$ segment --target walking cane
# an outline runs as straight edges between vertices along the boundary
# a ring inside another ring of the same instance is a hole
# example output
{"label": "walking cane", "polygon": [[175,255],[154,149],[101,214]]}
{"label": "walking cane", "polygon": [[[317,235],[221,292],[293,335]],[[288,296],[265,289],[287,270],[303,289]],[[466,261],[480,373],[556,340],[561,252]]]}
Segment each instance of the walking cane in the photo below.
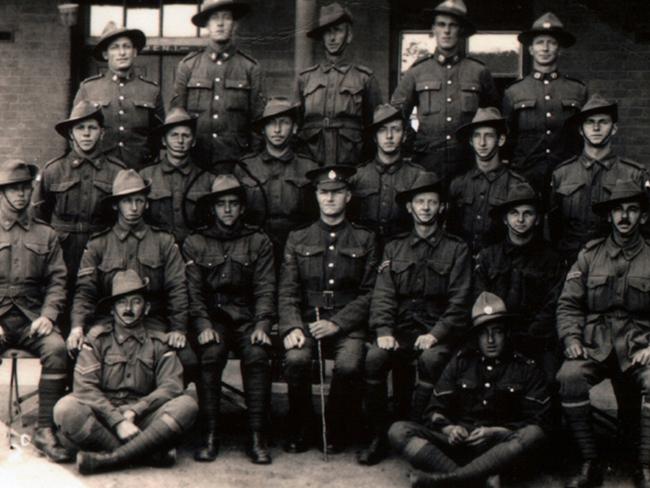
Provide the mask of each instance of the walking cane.
{"label": "walking cane", "polygon": [[[326,419],[325,412],[324,378],[324,369],[322,349],[321,341],[320,338],[317,342],[318,355],[319,371],[320,385],[319,385],[321,409],[322,432],[323,452],[325,462],[328,462],[327,439]],[[316,321],[320,321],[320,315],[319,308],[315,306]]]}

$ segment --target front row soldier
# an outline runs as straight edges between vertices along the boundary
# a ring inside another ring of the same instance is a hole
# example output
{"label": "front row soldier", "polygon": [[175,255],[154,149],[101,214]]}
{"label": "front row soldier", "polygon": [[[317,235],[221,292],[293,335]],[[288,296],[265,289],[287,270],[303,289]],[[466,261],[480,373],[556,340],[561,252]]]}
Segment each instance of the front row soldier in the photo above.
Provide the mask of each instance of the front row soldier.
{"label": "front row soldier", "polygon": [[414,422],[398,422],[392,425],[389,434],[392,446],[415,468],[423,472],[411,475],[412,486],[417,488],[475,486],[489,478],[489,486],[499,486],[499,474],[533,452],[544,442],[550,402],[544,374],[533,361],[519,354],[512,348],[511,333],[517,326],[517,321],[500,298],[492,293],[484,292],[477,299],[472,309],[472,327],[464,347],[452,358],[437,383],[422,424]]}
{"label": "front row soldier", "polygon": [[275,322],[275,273],[271,240],[264,233],[243,223],[245,207],[245,189],[233,175],[218,175],[214,181],[211,192],[197,202],[200,208],[208,205],[212,218],[208,225],[190,236],[183,245],[190,300],[190,319],[200,363],[199,384],[199,402],[203,432],[203,444],[195,453],[196,461],[212,461],[217,457],[221,382],[222,373],[228,359],[228,350],[236,350],[240,358],[250,434],[247,454],[255,464],[269,464],[271,459],[267,445],[267,420],[270,404],[270,367],[267,347],[271,345],[269,335],[271,324]]}
{"label": "front row soldier", "polygon": [[291,232],[287,241],[278,292],[279,326],[285,349],[285,374],[289,390],[289,438],[284,448],[289,452],[302,452],[308,448],[307,436],[312,414],[311,395],[311,364],[321,340],[323,350],[334,355],[335,362],[326,412],[328,439],[327,451],[334,453],[341,451],[348,440],[344,434],[356,431],[360,421],[362,377],[370,295],[375,279],[377,261],[375,247],[375,235],[370,231],[346,220],[346,207],[351,197],[348,180],[356,170],[348,166],[327,166],[307,173],[307,177],[313,182],[320,211],[320,219],[307,227]]}
{"label": "front row soldier", "polygon": [[373,437],[368,448],[359,453],[358,463],[371,465],[378,463],[385,457],[387,449],[386,433],[388,426],[387,375],[397,365],[417,358],[418,380],[413,397],[412,419],[420,419],[432,392],[435,382],[450,358],[454,347],[466,329],[471,289],[471,258],[468,247],[460,238],[447,233],[444,229],[442,220],[445,204],[441,181],[434,174],[424,172],[410,190],[397,193],[397,204],[405,206],[413,220],[413,230],[399,236],[385,247],[371,301],[370,328],[376,339],[368,351],[365,364],[366,386],[366,410]]}
{"label": "front row soldier", "polygon": [[42,367],[38,390],[38,422],[33,444],[55,462],[69,461],[69,454],[59,443],[55,435],[51,409],[64,393],[67,382],[67,358],[65,344],[60,332],[56,325],[64,310],[65,298],[66,269],[57,233],[51,227],[36,219],[30,219],[28,211],[32,189],[32,183],[39,168],[17,160],[7,160],[0,165],[0,276],[0,353],[8,348],[24,349],[39,357]]}
{"label": "front row soldier", "polygon": [[116,272],[112,280],[112,293],[101,300],[99,307],[110,307],[111,322],[94,326],[86,337],[76,363],[74,375],[74,392],[59,400],[54,409],[55,420],[64,436],[78,449],[77,463],[80,473],[89,474],[122,467],[136,461],[147,461],[153,458],[171,465],[175,460],[174,447],[181,435],[192,427],[198,410],[195,398],[190,394],[183,392],[182,367],[174,351],[168,347],[165,335],[146,326],[147,315],[150,305],[145,296],[148,280],[142,278],[132,269]]}
{"label": "front row soldier", "polygon": [[575,263],[567,275],[557,308],[557,325],[559,338],[564,348],[565,360],[557,376],[560,386],[560,396],[567,424],[578,447],[582,460],[581,472],[567,483],[567,487],[584,488],[602,484],[603,472],[595,442],[589,395],[590,388],[609,376],[615,381],[625,380],[641,393],[637,487],[650,487],[650,342],[647,334],[650,329],[650,243],[641,235],[640,228],[648,219],[648,202],[645,193],[634,181],[618,181],[608,196],[593,206],[595,212],[607,217],[611,229],[608,236],[591,241],[581,250]]}

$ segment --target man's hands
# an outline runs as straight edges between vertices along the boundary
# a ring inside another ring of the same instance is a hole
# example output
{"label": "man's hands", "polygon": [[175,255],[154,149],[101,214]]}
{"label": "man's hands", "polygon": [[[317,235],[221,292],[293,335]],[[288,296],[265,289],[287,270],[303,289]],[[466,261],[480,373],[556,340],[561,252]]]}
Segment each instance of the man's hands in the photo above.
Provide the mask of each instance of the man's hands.
{"label": "man's hands", "polygon": [[642,366],[646,366],[650,365],[650,346],[636,352],[632,357],[632,361],[631,361],[633,365],[638,364]]}
{"label": "man's hands", "polygon": [[430,333],[427,333],[422,335],[418,336],[415,342],[414,347],[415,350],[425,350],[429,349],[435,345],[438,341],[438,339]]}
{"label": "man's hands", "polygon": [[448,443],[451,445],[467,444],[473,446],[478,446],[495,438],[502,438],[511,432],[509,429],[502,427],[480,427],[468,432],[465,427],[458,425],[450,425],[442,429],[442,433],[446,435],[448,439]]}
{"label": "man's hands", "polygon": [[449,445],[457,445],[465,442],[469,435],[467,429],[459,425],[451,425],[443,428],[441,432],[447,436]]}
{"label": "man's hands", "polygon": [[252,344],[266,345],[271,346],[271,339],[265,331],[261,329],[255,329],[250,338]]}
{"label": "man's hands", "polygon": [[174,331],[168,333],[167,338],[167,342],[169,346],[175,349],[183,349],[186,344],[186,338],[184,334],[180,332]]}
{"label": "man's hands", "polygon": [[283,341],[284,346],[287,350],[295,348],[301,349],[305,342],[305,337],[303,331],[300,329],[293,329],[290,333],[286,335]]}
{"label": "man's hands", "polygon": [[588,359],[588,354],[586,350],[580,341],[575,340],[569,344],[564,350],[564,354],[567,359]]}
{"label": "man's hands", "polygon": [[399,344],[397,340],[392,336],[381,336],[377,338],[377,345],[380,349],[389,350],[396,350],[399,348]]}
{"label": "man's hands", "polygon": [[200,345],[205,345],[211,342],[215,342],[215,343],[219,344],[221,340],[218,332],[213,329],[209,328],[202,331],[199,335],[197,339]]}
{"label": "man's hands", "polygon": [[53,330],[54,326],[51,320],[44,316],[40,316],[31,323],[30,328],[29,337],[38,336],[46,336],[50,334]]}
{"label": "man's hands", "polygon": [[0,325],[0,344],[2,344],[6,342],[6,336],[3,328]]}
{"label": "man's hands", "polygon": [[135,418],[135,414],[131,411],[126,411],[124,414],[125,420],[121,421],[116,427],[116,433],[120,440],[125,442],[130,440],[135,437],[141,432],[139,428],[133,423],[133,421],[128,419],[127,413],[131,412]]}
{"label": "man's hands", "polygon": [[66,341],[66,345],[69,355],[73,358],[74,353],[80,351],[84,341],[84,333],[82,327],[75,327],[71,329]]}
{"label": "man's hands", "polygon": [[328,320],[318,320],[313,322],[308,325],[311,334],[317,341],[335,334],[340,331],[340,327],[334,323]]}

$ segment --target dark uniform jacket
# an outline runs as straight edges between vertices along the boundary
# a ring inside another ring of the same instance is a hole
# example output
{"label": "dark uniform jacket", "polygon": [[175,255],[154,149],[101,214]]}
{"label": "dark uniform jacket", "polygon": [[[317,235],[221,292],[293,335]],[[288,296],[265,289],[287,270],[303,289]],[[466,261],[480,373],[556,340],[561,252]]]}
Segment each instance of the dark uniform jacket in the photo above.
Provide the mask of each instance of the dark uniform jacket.
{"label": "dark uniform jacket", "polygon": [[560,164],[552,174],[549,221],[552,240],[560,252],[576,254],[585,243],[594,238],[608,234],[609,224],[593,212],[591,208],[592,204],[601,201],[609,196],[617,180],[637,182],[642,189],[649,178],[645,165],[611,154],[602,161],[593,160],[583,154]]}
{"label": "dark uniform jacket", "polygon": [[386,245],[372,296],[370,318],[370,326],[377,336],[393,336],[401,329],[418,329],[432,334],[440,341],[448,341],[460,338],[466,328],[469,315],[471,288],[471,258],[467,245],[459,238],[439,229],[426,239],[418,236],[415,230],[400,236]]}
{"label": "dark uniform jacket", "polygon": [[377,81],[372,71],[365,66],[354,64],[345,59],[335,64],[329,63],[318,64],[303,71],[297,77],[294,96],[301,105],[302,125],[299,134],[306,154],[321,165],[347,164],[355,166],[361,164],[361,152],[363,144],[363,130],[371,122],[375,107],[383,102]]}
{"label": "dark uniform jacket", "polygon": [[437,50],[434,54],[425,56],[417,60],[401,79],[391,98],[391,103],[402,108],[405,118],[409,117],[416,106],[419,125],[415,142],[415,151],[424,154],[437,152],[442,160],[434,168],[426,167],[427,170],[435,170],[441,178],[447,179],[463,172],[464,167],[453,167],[465,152],[465,148],[458,143],[455,133],[459,126],[470,123],[478,107],[499,106],[499,97],[490,73],[483,63],[473,58],[457,55],[447,58]]}
{"label": "dark uniform jacket", "polygon": [[101,155],[93,160],[81,157],[73,150],[65,156],[52,160],[45,165],[37,179],[32,199],[35,216],[51,224],[63,238],[69,233],[85,233],[96,232],[107,226],[101,214],[101,201],[111,194],[113,181],[117,173],[125,168],[124,164],[113,156]]}
{"label": "dark uniform jacket", "polygon": [[307,227],[291,232],[287,240],[283,266],[281,270],[278,296],[279,322],[280,334],[284,336],[296,327],[306,331],[306,324],[316,320],[315,308],[319,309],[321,319],[330,320],[340,327],[344,335],[365,339],[371,290],[375,280],[377,260],[374,233],[346,220],[335,226],[330,226],[320,220]]}
{"label": "dark uniform jacket", "polygon": [[[142,170],[141,174],[143,178],[151,180],[151,190],[148,196],[149,200],[149,210],[146,216],[149,223],[173,234],[179,244],[189,235],[191,225],[196,224],[192,220],[195,214],[197,200],[211,191],[211,187],[214,177],[210,172],[199,176],[202,170],[190,159],[181,167],[174,167],[165,156],[157,163]],[[183,204],[186,208],[183,214]]]}
{"label": "dark uniform jacket", "polygon": [[501,222],[495,222],[490,215],[490,211],[505,201],[509,190],[514,185],[526,181],[522,176],[508,169],[503,164],[496,169],[486,173],[475,167],[463,175],[456,178],[451,182],[449,193],[449,216],[447,223],[449,230],[465,239],[474,254],[483,248],[498,241],[503,235],[503,226]]}
{"label": "dark uniform jacket", "polygon": [[197,145],[201,159],[206,164],[211,164],[224,159],[238,159],[250,150],[252,129],[251,122],[261,116],[265,102],[262,72],[257,61],[232,44],[222,52],[216,52],[211,45],[188,55],[180,62],[177,69],[171,107],[183,107],[192,115],[198,116],[197,135]]}
{"label": "dark uniform jacket", "polygon": [[580,342],[587,349],[590,359],[603,362],[613,351],[617,356],[620,367],[624,371],[631,366],[631,358],[637,351],[650,345],[648,332],[650,328],[650,243],[642,237],[623,248],[616,244],[611,236],[590,241],[579,254],[577,261],[568,273],[557,307],[557,320],[558,334],[565,347],[576,341]]}
{"label": "dark uniform jacket", "polygon": [[439,431],[450,425],[461,425],[470,431],[483,426],[490,427],[497,426],[515,430],[531,425],[537,425],[543,428],[547,426],[550,407],[548,387],[543,371],[531,360],[515,352],[507,351],[497,359],[486,359],[477,349],[465,348],[458,352],[446,367],[436,385],[425,415],[425,424],[431,428]]}
{"label": "dark uniform jacket", "polygon": [[90,77],[82,82],[73,102],[73,107],[83,99],[101,106],[105,121],[105,132],[101,142],[103,147],[128,167],[140,171],[152,157],[152,149],[149,144],[148,137],[150,130],[157,126],[164,117],[164,110],[158,84],[140,75],[136,75],[132,70],[125,79],[109,72]]}
{"label": "dark uniform jacket", "polygon": [[91,237],[83,254],[77,280],[71,319],[71,327],[85,327],[96,323],[102,316],[96,309],[97,302],[101,297],[110,296],[113,276],[119,271],[134,269],[141,277],[149,279],[146,296],[151,305],[147,323],[163,331],[171,330],[186,333],[188,318],[188,297],[185,276],[185,266],[178,247],[173,236],[165,231],[142,223],[134,230],[127,229],[116,223],[113,227],[96,234]]}
{"label": "dark uniform jacket", "polygon": [[108,426],[113,428],[124,419],[123,411],[132,410],[140,418],[155,411],[170,400],[181,395],[183,391],[182,374],[182,366],[175,352],[166,346],[166,334],[146,328],[144,324],[118,332],[111,323],[93,327],[86,337],[75,365],[73,396],[88,407]]}
{"label": "dark uniform jacket", "polygon": [[352,220],[372,229],[382,241],[409,230],[411,223],[411,219],[404,206],[395,204],[396,194],[411,189],[416,180],[424,171],[423,167],[402,159],[390,165],[385,165],[375,158],[358,168],[357,172],[350,180],[353,196],[349,215]]}
{"label": "dark uniform jacket", "polygon": [[557,72],[544,74],[539,72],[534,72],[508,87],[505,92],[503,102],[503,115],[508,120],[510,146],[512,146],[512,167],[527,175],[534,168],[539,175],[547,178],[556,165],[575,154],[577,141],[572,141],[564,128],[566,120],[578,112],[588,97],[587,88],[581,81],[561,75]]}
{"label": "dark uniform jacket", "polygon": [[202,230],[188,237],[183,246],[183,254],[186,260],[186,269],[190,301],[190,320],[197,334],[216,325],[223,327],[248,327],[252,325],[268,333],[276,317],[275,299],[276,283],[274,268],[272,244],[266,234],[249,227],[236,224],[237,228],[227,234],[214,227]]}
{"label": "dark uniform jacket", "polygon": [[57,321],[65,304],[66,268],[57,234],[49,225],[35,219],[30,220],[26,212],[17,217],[6,215],[0,215],[0,318],[15,306],[29,319],[33,321],[40,316],[46,317],[53,322]]}

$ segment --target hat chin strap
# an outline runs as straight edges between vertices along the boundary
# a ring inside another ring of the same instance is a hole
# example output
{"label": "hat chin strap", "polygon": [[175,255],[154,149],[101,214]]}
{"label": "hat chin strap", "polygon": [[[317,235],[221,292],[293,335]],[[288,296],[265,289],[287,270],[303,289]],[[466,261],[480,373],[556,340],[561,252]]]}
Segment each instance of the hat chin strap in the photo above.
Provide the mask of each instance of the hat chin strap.
{"label": "hat chin strap", "polygon": [[416,224],[424,226],[432,226],[437,223],[438,219],[438,214],[434,215],[430,220],[425,221],[419,218],[419,217],[414,211],[413,213],[413,218]]}
{"label": "hat chin strap", "polygon": [[6,196],[5,190],[4,189],[0,189],[0,193],[2,194],[2,197],[6,203],[9,207],[11,211],[16,212],[14,213],[19,214],[25,209],[21,210],[16,208]]}

